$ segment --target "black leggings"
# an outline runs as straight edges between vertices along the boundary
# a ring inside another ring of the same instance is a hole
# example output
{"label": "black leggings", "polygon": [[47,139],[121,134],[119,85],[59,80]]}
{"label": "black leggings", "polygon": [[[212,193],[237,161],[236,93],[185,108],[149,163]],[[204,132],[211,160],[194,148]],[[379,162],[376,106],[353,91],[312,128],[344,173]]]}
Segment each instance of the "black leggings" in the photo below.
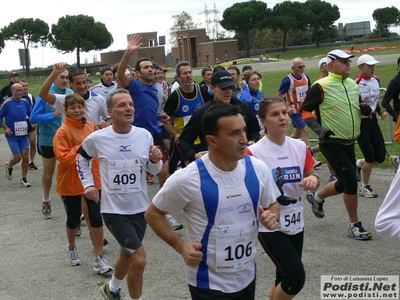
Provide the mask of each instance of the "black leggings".
{"label": "black leggings", "polygon": [[[64,205],[67,215],[67,219],[66,226],[70,229],[76,229],[80,223],[80,218],[82,213],[81,204],[81,195],[74,196],[64,196],[62,197]],[[84,198],[88,207],[89,218],[91,227],[96,228],[100,228],[103,226],[103,222],[102,217],[100,211],[100,202],[98,203],[92,200],[90,200],[85,197]],[[100,198],[101,191],[99,191],[99,196]]]}
{"label": "black leggings", "polygon": [[343,193],[351,195],[356,195],[358,187],[356,175],[355,148],[354,143],[349,145],[345,145],[337,143],[327,143],[321,144],[320,142],[319,146],[322,153],[328,161],[335,172],[336,172],[338,180],[335,183],[335,190],[339,193]]}
{"label": "black leggings", "polygon": [[275,286],[281,283],[282,290],[289,295],[295,295],[299,293],[303,287],[305,282],[305,272],[303,264],[301,260],[303,245],[304,235],[303,231],[294,235],[288,235],[276,230],[275,232],[259,232],[258,239],[264,250],[276,266],[276,275]]}
{"label": "black leggings", "polygon": [[243,299],[249,300],[253,300],[255,296],[255,284],[256,280],[254,279],[247,287],[242,290],[238,292],[232,293],[225,293],[221,291],[209,289],[200,288],[189,285],[189,289],[191,296],[192,300],[245,300]]}
{"label": "black leggings", "polygon": [[381,163],[385,160],[386,152],[384,140],[383,136],[376,117],[371,118],[373,119],[361,119],[361,132],[357,140],[359,146],[364,156],[366,162],[371,163],[377,162]]}

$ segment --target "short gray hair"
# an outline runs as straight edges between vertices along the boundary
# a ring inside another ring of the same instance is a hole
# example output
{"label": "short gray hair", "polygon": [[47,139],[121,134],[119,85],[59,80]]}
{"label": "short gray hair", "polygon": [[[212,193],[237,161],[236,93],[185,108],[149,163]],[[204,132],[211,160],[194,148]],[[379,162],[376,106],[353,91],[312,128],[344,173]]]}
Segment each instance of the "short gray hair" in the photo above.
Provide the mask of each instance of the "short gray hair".
{"label": "short gray hair", "polygon": [[291,67],[292,69],[295,65],[295,62],[299,60],[303,61],[302,60],[300,57],[297,57],[291,60],[290,68]]}
{"label": "short gray hair", "polygon": [[106,102],[107,108],[111,109],[112,107],[113,109],[113,100],[114,96],[121,93],[130,95],[129,91],[123,88],[118,88],[107,95]]}

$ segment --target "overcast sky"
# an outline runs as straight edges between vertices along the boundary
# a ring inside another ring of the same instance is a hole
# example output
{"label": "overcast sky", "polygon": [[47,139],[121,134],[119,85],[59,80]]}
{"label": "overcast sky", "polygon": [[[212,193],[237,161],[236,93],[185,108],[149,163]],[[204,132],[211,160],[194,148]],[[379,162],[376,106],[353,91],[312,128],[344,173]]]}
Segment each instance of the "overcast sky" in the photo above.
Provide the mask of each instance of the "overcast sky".
{"label": "overcast sky", "polygon": [[[222,19],[222,12],[227,8],[240,1],[230,0],[221,0],[213,2],[190,1],[184,0],[154,1],[130,0],[71,0],[65,1],[43,0],[19,0],[14,6],[9,2],[8,10],[4,11],[0,19],[0,29],[20,18],[38,18],[48,23],[50,30],[52,24],[56,24],[59,18],[68,15],[76,15],[81,14],[93,16],[95,20],[105,24],[109,32],[113,35],[114,43],[102,52],[125,49],[127,41],[126,36],[131,33],[157,31],[159,36],[166,35],[168,39],[168,31],[173,25],[172,15],[177,15],[185,11],[191,15],[194,21],[205,27],[205,9],[219,11],[219,19]],[[398,0],[363,0],[328,0],[327,2],[338,5],[341,17],[337,22],[346,23],[364,21],[371,21],[371,31],[375,25],[372,17],[373,11],[378,8],[398,5]],[[76,62],[76,53],[60,54],[54,49],[40,47],[36,49],[30,48],[31,54],[31,67],[45,67],[59,61],[70,63]],[[0,56],[0,70],[19,69],[18,49],[23,47],[22,43],[5,41],[6,45]],[[100,52],[81,53],[81,64],[87,59],[91,63],[95,54],[100,61]],[[284,1],[265,1],[270,9],[276,4]],[[400,28],[396,27],[393,31],[400,33]],[[213,19],[214,15],[210,13],[209,18]]]}

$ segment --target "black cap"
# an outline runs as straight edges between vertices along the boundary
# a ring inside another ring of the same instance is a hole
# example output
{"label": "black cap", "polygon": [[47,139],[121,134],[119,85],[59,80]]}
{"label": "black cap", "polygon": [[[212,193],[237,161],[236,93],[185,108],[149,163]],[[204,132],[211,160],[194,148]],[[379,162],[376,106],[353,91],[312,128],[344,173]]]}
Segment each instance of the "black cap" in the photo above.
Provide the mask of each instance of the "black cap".
{"label": "black cap", "polygon": [[18,73],[14,72],[10,74],[10,78],[14,76],[18,76]]}
{"label": "black cap", "polygon": [[218,71],[212,75],[211,84],[212,86],[216,85],[222,88],[224,88],[230,86],[235,86],[235,82],[234,82],[232,77],[230,73],[226,71]]}
{"label": "black cap", "polygon": [[86,77],[86,82],[88,82],[92,83],[92,79],[90,77]]}
{"label": "black cap", "polygon": [[397,61],[397,65],[400,65],[400,56]]}
{"label": "black cap", "polygon": [[100,71],[101,75],[103,75],[105,71],[106,72],[108,70],[112,71],[111,67],[105,66],[106,67],[102,67]]}

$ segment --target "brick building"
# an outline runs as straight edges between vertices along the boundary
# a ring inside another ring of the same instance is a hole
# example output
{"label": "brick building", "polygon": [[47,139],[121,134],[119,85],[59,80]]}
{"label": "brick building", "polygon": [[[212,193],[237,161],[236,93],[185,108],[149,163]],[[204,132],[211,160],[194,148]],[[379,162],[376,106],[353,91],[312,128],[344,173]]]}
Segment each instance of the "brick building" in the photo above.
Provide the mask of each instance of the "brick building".
{"label": "brick building", "polygon": [[[166,64],[165,49],[164,45],[160,46],[158,45],[157,32],[148,32],[144,33],[136,33],[142,37],[142,41],[143,45],[136,51],[132,55],[129,61],[129,66],[134,67],[137,60],[146,57],[156,62],[161,65]],[[99,54],[101,55],[101,64],[105,64],[109,66],[113,65],[120,62],[125,51],[125,49],[123,50],[113,51]],[[134,34],[127,35],[127,42],[129,37]]]}
{"label": "brick building", "polygon": [[235,60],[239,58],[238,45],[237,40],[229,40],[209,41],[204,28],[200,29],[189,29],[176,32],[177,44],[179,46],[172,48],[172,53],[173,63],[175,64],[182,60],[186,60],[190,62],[192,66],[201,67],[210,66],[214,64],[218,61],[221,63],[227,61]]}

